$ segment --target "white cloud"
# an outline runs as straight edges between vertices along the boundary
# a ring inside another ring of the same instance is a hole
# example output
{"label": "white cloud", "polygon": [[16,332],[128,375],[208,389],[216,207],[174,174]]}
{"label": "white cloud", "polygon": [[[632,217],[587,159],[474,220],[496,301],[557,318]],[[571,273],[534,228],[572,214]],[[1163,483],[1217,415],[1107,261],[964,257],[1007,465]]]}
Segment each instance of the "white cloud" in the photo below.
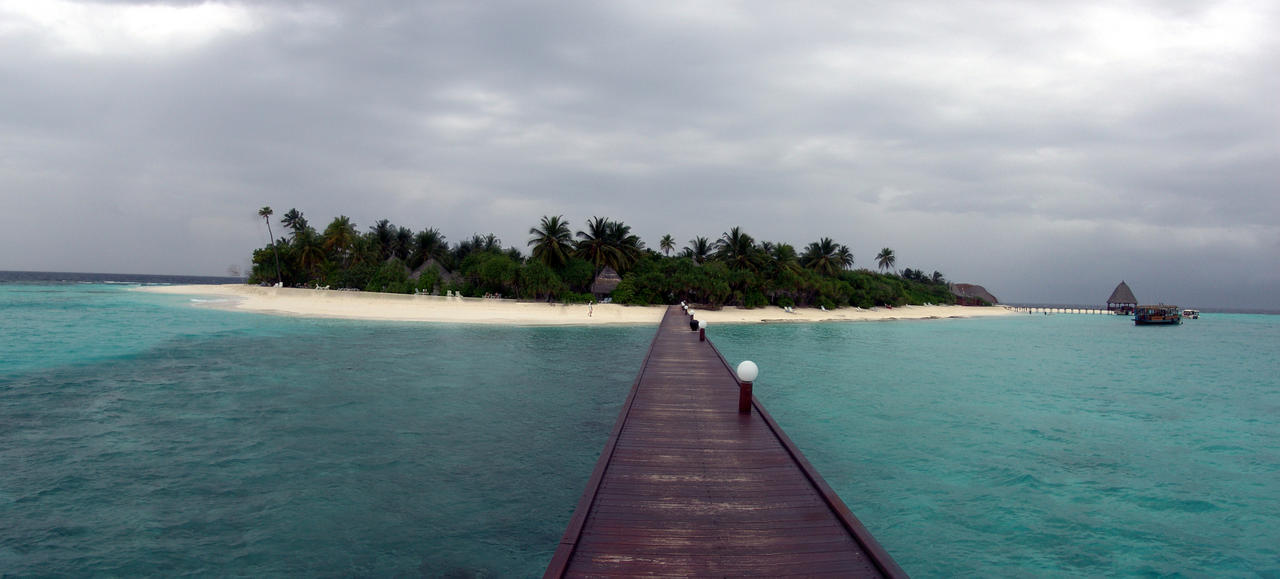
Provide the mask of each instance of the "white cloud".
{"label": "white cloud", "polygon": [[0,0],[0,35],[30,34],[55,51],[100,57],[162,55],[198,47],[229,34],[244,34],[256,28],[253,12],[245,6],[209,2],[193,5],[83,3],[66,0]]}

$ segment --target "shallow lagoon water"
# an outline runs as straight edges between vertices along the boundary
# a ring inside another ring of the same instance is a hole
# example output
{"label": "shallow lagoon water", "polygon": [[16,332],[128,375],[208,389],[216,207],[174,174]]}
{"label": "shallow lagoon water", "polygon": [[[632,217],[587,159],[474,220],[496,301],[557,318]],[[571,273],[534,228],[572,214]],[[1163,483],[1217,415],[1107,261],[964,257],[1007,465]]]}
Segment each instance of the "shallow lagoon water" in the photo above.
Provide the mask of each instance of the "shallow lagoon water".
{"label": "shallow lagoon water", "polygon": [[[39,310],[21,325],[5,323],[0,352],[0,469],[0,575],[377,575],[526,576],[540,574],[554,550],[652,337],[650,328],[511,328],[350,322],[273,317],[195,308],[187,298],[150,295],[104,286],[0,286],[6,313]],[[46,332],[38,348],[23,338]]]}
{"label": "shallow lagoon water", "polygon": [[1057,315],[1008,318],[795,326],[727,326],[714,332],[716,344],[732,362],[749,357],[762,367],[755,391],[821,473],[902,566],[914,576],[1171,575],[1280,576],[1280,398],[1280,316],[1212,314],[1176,327],[1135,327],[1129,319],[1094,315]]}
{"label": "shallow lagoon water", "polygon": [[[653,335],[653,328],[512,328],[310,320],[217,311],[182,297],[145,294],[100,284],[0,285],[0,482],[0,575],[423,575],[524,577],[539,575],[552,554]],[[1273,576],[1280,572],[1280,400],[1279,317],[1213,314],[1175,328],[1136,328],[1122,318],[1071,315],[908,322],[713,327],[708,334],[732,362],[749,357],[762,366],[756,392],[813,463],[903,567],[914,576],[1190,575]]]}

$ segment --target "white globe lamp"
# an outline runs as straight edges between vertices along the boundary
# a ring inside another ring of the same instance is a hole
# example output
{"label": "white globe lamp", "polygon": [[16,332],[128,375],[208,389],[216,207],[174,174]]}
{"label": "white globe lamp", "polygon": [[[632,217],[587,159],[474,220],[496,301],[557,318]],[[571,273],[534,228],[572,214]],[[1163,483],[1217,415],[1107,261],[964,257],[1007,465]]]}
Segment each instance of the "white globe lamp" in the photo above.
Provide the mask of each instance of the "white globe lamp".
{"label": "white globe lamp", "polygon": [[739,382],[740,392],[738,410],[740,414],[749,414],[751,410],[753,394],[753,381],[758,377],[758,366],[750,360],[741,362],[737,367],[736,372]]}

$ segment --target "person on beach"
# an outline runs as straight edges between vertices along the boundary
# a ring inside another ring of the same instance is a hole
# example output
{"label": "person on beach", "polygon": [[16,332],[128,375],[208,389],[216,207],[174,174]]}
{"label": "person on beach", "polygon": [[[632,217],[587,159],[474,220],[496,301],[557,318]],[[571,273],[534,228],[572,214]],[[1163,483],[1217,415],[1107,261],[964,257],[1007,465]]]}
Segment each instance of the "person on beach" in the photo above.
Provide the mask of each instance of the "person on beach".
{"label": "person on beach", "polygon": [[593,313],[594,300],[593,300],[589,303],[588,310],[588,317],[592,317]]}

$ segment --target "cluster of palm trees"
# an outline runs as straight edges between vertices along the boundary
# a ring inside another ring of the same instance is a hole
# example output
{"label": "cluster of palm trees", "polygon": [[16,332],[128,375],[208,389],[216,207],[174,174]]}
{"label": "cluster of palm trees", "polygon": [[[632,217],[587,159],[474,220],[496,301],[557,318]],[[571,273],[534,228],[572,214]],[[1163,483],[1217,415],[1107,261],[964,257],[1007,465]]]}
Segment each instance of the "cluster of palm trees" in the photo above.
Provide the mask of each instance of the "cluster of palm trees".
{"label": "cluster of palm trees", "polygon": [[[678,251],[672,235],[663,235],[657,245],[661,253],[648,251],[624,223],[594,216],[573,238],[570,225],[562,215],[544,216],[538,226],[530,229],[531,260],[558,271],[575,258],[590,262],[596,275],[609,266],[624,277],[614,300],[626,303],[666,303],[686,299],[714,304],[759,305],[767,303],[844,305],[848,304],[907,303],[912,300],[946,302],[946,292],[940,290],[942,275],[921,279],[905,280],[898,276],[853,270],[855,259],[849,247],[825,236],[805,246],[801,253],[790,243],[757,241],[740,227],[733,227],[714,240],[699,235]],[[892,273],[897,260],[893,250],[886,247],[874,258],[882,272]]]}
{"label": "cluster of palm trees", "polygon": [[[804,254],[797,256],[794,246],[786,243],[762,242],[757,246],[751,236],[742,232],[740,227],[734,227],[715,242],[699,235],[691,240],[676,256],[690,258],[700,265],[713,258],[721,259],[740,268],[759,269],[764,261],[771,259],[784,264],[798,263],[804,266],[832,276],[840,270],[851,268],[854,264],[854,255],[846,244],[838,244],[829,238],[824,237],[807,245]],[[896,262],[893,250],[886,247],[881,250],[876,259],[881,270],[891,270]],[[663,254],[669,257],[676,248],[674,237],[667,233],[660,240],[659,247]]]}
{"label": "cluster of palm trees", "polygon": [[320,232],[313,228],[302,212],[294,208],[282,215],[279,223],[289,231],[288,239],[276,239],[271,224],[272,208],[266,205],[257,212],[266,222],[272,241],[269,252],[263,250],[255,251],[253,272],[250,277],[252,282],[274,281],[289,285],[307,285],[316,284],[365,287],[360,281],[388,263],[398,265],[412,272],[429,263],[438,263],[449,269],[475,251],[509,251],[519,258],[519,251],[502,249],[501,241],[491,234],[484,236],[476,235],[451,247],[437,228],[427,228],[417,232],[405,227],[398,227],[386,219],[379,220],[362,235],[350,218],[344,215],[336,217]]}
{"label": "cluster of palm trees", "polygon": [[[274,239],[271,207],[263,207],[257,214],[266,220],[272,244],[255,252],[251,282],[333,286],[397,292],[455,290],[471,296],[492,293],[531,298],[590,299],[591,285],[607,267],[623,277],[614,301],[648,303],[687,299],[739,305],[830,303],[834,305],[912,301],[922,285],[938,285],[942,279],[937,271],[931,279],[913,270],[911,279],[892,274],[897,260],[892,249],[884,247],[874,260],[883,274],[853,269],[855,261],[851,248],[824,236],[800,250],[785,242],[758,242],[740,227],[733,227],[714,240],[698,235],[678,250],[671,234],[662,236],[654,252],[622,221],[597,216],[587,220],[583,228],[575,232],[563,215],[545,216],[528,232],[529,259],[491,234],[475,235],[451,245],[435,227],[415,231],[381,219],[362,234],[347,216],[338,216],[318,233],[298,209],[287,211],[279,221],[289,232],[289,238]],[[942,301],[942,297],[930,294],[933,301]]]}
{"label": "cluster of palm trees", "polygon": [[[588,221],[587,230],[576,232],[579,239],[576,243],[571,238],[569,225],[562,215],[543,217],[539,226],[529,229],[532,257],[554,268],[563,267],[573,255],[583,257],[600,268],[607,266],[623,273],[637,262],[645,248],[643,242],[630,233],[630,227],[620,222],[596,216]],[[713,259],[724,262],[732,268],[759,271],[770,260],[785,264],[797,264],[831,276],[854,265],[854,255],[848,246],[824,237],[807,245],[803,254],[798,255],[793,245],[766,241],[757,244],[752,236],[735,226],[714,241],[702,236],[695,237],[676,255],[701,264]],[[885,247],[876,258],[881,270],[891,270],[896,262],[893,249]],[[659,241],[659,248],[664,256],[670,257],[676,248],[673,236],[665,233]]]}
{"label": "cluster of palm trees", "polygon": [[586,229],[576,232],[577,240],[571,239],[569,222],[562,215],[542,217],[540,224],[529,231],[532,258],[556,270],[562,270],[575,257],[583,259],[592,264],[594,271],[593,278],[598,276],[607,266],[620,273],[627,271],[642,258],[645,247],[639,237],[631,233],[631,228],[622,222],[602,217],[594,217],[587,221]]}

